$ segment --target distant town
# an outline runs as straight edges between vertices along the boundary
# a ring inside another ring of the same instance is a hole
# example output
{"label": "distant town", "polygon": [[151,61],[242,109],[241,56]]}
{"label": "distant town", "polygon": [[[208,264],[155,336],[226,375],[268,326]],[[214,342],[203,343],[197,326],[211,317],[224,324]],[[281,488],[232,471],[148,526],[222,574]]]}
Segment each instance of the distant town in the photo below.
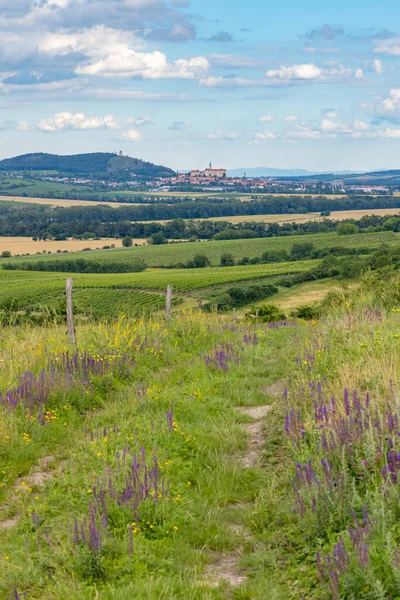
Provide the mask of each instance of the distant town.
{"label": "distant town", "polygon": [[[130,177],[122,179],[116,175],[114,179],[111,175],[106,179],[91,177],[36,174],[34,178],[41,181],[80,186],[85,186],[89,185],[103,188],[124,190],[135,189],[139,191],[157,192],[192,191],[201,190],[214,192],[221,191],[265,193],[300,194],[349,194],[360,195],[364,194],[381,195],[390,195],[394,192],[399,191],[397,187],[360,184],[349,184],[341,179],[330,181],[300,181],[293,179],[274,177],[247,177],[245,171],[242,177],[230,177],[226,168],[213,168],[212,163],[203,170],[192,170],[188,172],[178,173],[174,176],[149,178],[139,177],[134,173],[129,173]],[[10,176],[17,179],[25,178],[21,173],[9,172]]]}

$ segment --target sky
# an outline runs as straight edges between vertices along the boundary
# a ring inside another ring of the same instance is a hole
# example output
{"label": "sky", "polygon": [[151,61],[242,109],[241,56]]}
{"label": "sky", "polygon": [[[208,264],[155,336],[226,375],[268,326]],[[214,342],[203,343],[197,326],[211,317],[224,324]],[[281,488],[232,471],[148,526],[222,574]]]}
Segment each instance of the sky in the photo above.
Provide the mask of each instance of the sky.
{"label": "sky", "polygon": [[320,171],[400,169],[400,3],[393,0],[339,0],[330,3],[319,0],[246,0],[0,0],[0,158],[33,152],[65,154],[117,151],[178,170],[204,168],[211,161],[215,167],[236,168],[266,167]]}

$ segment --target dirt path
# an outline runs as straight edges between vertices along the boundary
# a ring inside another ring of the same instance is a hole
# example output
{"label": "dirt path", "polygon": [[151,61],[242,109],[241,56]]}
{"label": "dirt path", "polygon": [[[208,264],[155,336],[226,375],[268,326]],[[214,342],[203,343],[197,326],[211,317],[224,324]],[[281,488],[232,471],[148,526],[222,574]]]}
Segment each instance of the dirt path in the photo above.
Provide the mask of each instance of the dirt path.
{"label": "dirt path", "polygon": [[[233,553],[226,554],[214,553],[210,555],[211,562],[205,567],[203,584],[212,587],[216,588],[223,584],[227,587],[228,591],[245,583],[249,579],[241,570],[240,565],[244,546],[252,545],[255,549],[256,543],[250,530],[240,522],[232,522],[226,527],[238,537],[238,546]],[[242,406],[235,408],[240,413],[252,420],[248,423],[244,423],[242,427],[247,435],[247,447],[241,461],[242,468],[261,468],[262,453],[265,442],[265,433],[266,417],[274,406],[274,402],[270,404],[246,407]],[[285,386],[281,379],[270,385],[260,388],[268,400],[274,400],[282,396]],[[254,503],[237,504],[229,507],[233,521],[235,521],[235,512],[250,512]]]}

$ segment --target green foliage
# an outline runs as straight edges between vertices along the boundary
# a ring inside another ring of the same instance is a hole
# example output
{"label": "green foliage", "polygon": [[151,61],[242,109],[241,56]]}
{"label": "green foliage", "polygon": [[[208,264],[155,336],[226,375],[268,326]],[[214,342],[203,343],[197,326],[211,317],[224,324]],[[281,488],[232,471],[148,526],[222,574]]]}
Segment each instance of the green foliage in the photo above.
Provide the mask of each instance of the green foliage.
{"label": "green foliage", "polygon": [[262,323],[268,323],[284,321],[286,318],[285,314],[274,304],[265,304],[257,307],[253,307],[250,312],[246,313],[246,319],[252,321],[257,320]]}
{"label": "green foliage", "polygon": [[168,240],[167,240],[165,236],[162,232],[158,232],[156,233],[155,233],[147,239],[148,244],[153,245],[157,245],[166,244]]}
{"label": "green foliage", "polygon": [[344,222],[346,223],[340,223],[336,228],[338,235],[353,235],[358,233],[359,229],[357,225],[352,223]]}
{"label": "green foliage", "polygon": [[235,262],[234,257],[229,253],[225,253],[221,255],[220,266],[225,267],[230,266],[234,266]]}
{"label": "green foliage", "polygon": [[319,308],[313,305],[302,305],[295,311],[294,316],[297,318],[307,320],[314,320],[319,318]]}
{"label": "green foliage", "polygon": [[210,265],[210,261],[208,257],[204,254],[196,254],[193,258],[188,264],[189,268],[204,268]]}
{"label": "green foliage", "polygon": [[308,241],[303,242],[298,242],[294,243],[290,250],[290,260],[301,260],[307,258],[311,258],[314,250],[314,246],[312,242]]}
{"label": "green foliage", "polygon": [[122,245],[127,248],[132,247],[133,243],[132,237],[130,236],[125,236],[122,240]]}
{"label": "green foliage", "polygon": [[11,252],[6,250],[2,252],[1,257],[2,258],[10,258],[11,256]]}

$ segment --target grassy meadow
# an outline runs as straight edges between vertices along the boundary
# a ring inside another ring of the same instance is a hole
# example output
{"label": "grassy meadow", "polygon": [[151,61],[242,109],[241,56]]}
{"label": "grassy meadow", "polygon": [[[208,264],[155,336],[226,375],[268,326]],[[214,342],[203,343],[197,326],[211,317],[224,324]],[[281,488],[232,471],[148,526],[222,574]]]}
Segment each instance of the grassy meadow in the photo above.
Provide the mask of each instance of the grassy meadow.
{"label": "grassy meadow", "polygon": [[366,274],[355,289],[332,290],[324,302],[320,321],[250,322],[232,314],[224,316],[191,311],[176,313],[168,324],[162,316],[76,324],[77,346],[68,345],[64,325],[4,325],[0,337],[0,596],[5,598],[98,600],[138,598],[232,600],[397,598],[400,594],[399,461],[400,412],[397,399],[400,377],[400,280],[395,274],[387,281],[377,274]]}
{"label": "grassy meadow", "polygon": [[[230,253],[235,261],[241,260],[245,257],[251,258],[258,257],[265,251],[290,250],[295,243],[302,242],[310,242],[318,249],[334,247],[359,248],[378,248],[381,244],[396,245],[400,239],[400,234],[390,231],[383,232],[340,236],[336,232],[330,233],[311,234],[306,236],[294,236],[233,240],[174,243],[125,249],[106,250],[99,252],[85,253],[85,258],[111,263],[116,261],[121,262],[128,262],[136,258],[142,259],[148,267],[165,267],[190,261],[198,254],[204,254],[209,260],[212,266],[219,266],[223,254]],[[71,253],[67,256],[43,256],[39,260],[67,260],[71,258]],[[13,259],[10,261],[35,261],[39,258],[34,256]]]}

